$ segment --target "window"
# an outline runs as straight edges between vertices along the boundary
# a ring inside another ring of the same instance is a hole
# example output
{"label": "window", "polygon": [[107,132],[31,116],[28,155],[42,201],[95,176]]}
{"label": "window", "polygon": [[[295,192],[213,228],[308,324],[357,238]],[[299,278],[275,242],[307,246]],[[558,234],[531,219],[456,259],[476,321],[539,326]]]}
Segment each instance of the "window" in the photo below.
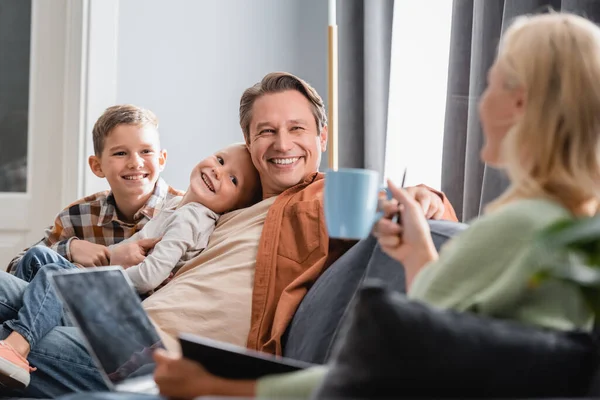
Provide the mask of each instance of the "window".
{"label": "window", "polygon": [[400,184],[404,170],[408,168],[406,185],[424,184],[439,189],[441,184],[441,165],[446,98],[452,10],[452,0],[420,1],[397,0],[394,6],[388,122],[386,154],[385,176]]}
{"label": "window", "polygon": [[28,121],[29,93],[29,69],[30,55],[31,1],[21,0],[10,0],[3,2],[0,8],[0,72],[0,137],[0,192],[26,192],[27,181]]}

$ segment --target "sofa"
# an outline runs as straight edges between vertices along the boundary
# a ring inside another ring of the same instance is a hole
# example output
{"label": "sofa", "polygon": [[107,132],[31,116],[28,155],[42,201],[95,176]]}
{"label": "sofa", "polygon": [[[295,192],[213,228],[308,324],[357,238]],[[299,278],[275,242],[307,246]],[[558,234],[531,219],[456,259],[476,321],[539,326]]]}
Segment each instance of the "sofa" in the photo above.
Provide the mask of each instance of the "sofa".
{"label": "sofa", "polygon": [[[398,263],[382,252],[373,236],[369,236],[355,245],[342,257],[333,264],[317,281],[306,295],[299,307],[283,339],[284,356],[316,364],[324,364],[328,359],[339,332],[344,315],[348,313],[351,302],[362,282],[373,277],[383,281],[388,288],[405,293],[405,280],[404,271]],[[467,224],[444,221],[429,221],[432,238],[438,251],[445,242],[468,227]]]}

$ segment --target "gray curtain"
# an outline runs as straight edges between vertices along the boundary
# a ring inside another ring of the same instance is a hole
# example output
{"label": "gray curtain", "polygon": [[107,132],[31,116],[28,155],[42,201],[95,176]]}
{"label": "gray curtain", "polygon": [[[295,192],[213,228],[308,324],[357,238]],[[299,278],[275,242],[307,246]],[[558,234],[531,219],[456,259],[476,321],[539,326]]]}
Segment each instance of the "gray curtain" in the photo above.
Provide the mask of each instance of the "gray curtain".
{"label": "gray curtain", "polygon": [[600,0],[454,0],[450,45],[449,73],[444,136],[442,168],[442,189],[454,206],[460,220],[467,221],[478,216],[489,202],[500,195],[507,188],[508,180],[501,172],[485,165],[478,159],[483,140],[477,108],[479,99],[485,87],[487,71],[493,62],[501,34],[516,16],[524,14],[545,12],[549,10],[573,12],[586,17],[596,22],[600,22]]}
{"label": "gray curtain", "polygon": [[[394,0],[337,0],[337,9],[339,60],[339,167],[366,168],[376,170],[383,174],[384,166],[389,90],[393,9]],[[324,155],[322,166],[327,167],[327,156]]]}

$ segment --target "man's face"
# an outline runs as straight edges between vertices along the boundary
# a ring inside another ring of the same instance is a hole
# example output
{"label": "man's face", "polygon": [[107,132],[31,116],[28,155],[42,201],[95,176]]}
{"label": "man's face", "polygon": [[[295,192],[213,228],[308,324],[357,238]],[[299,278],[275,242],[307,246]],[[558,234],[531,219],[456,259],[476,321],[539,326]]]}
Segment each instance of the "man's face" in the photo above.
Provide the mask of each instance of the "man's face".
{"label": "man's face", "polygon": [[255,101],[252,111],[252,119],[250,123],[248,147],[254,164],[258,171],[261,179],[264,198],[277,195],[301,182],[307,176],[318,171],[322,152],[326,150],[327,138],[327,127],[323,128],[319,134],[317,125],[308,99],[298,91],[291,90],[278,93],[264,95]]}

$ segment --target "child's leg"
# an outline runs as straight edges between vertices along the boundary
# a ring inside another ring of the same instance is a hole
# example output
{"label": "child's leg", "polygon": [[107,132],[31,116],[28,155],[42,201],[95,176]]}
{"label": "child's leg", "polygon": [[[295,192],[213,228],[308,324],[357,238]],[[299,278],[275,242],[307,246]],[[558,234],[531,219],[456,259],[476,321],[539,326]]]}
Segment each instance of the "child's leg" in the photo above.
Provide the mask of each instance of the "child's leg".
{"label": "child's leg", "polygon": [[[0,382],[3,376],[13,376],[13,381],[7,381],[8,385],[27,386],[29,382],[29,375],[30,369],[26,358],[31,348],[54,327],[62,325],[64,311],[62,303],[55,292],[49,278],[51,273],[68,269],[77,268],[72,264],[63,264],[58,263],[46,265],[39,269],[33,280],[28,284],[23,294],[23,305],[17,314],[17,318],[3,323],[3,327],[12,331],[6,339],[0,343]],[[17,376],[19,377],[16,382],[14,380]]]}
{"label": "child's leg", "polygon": [[35,246],[29,249],[21,259],[17,265],[14,275],[30,283],[42,266],[55,263],[75,268],[75,266],[50,248],[41,245],[39,246]]}

